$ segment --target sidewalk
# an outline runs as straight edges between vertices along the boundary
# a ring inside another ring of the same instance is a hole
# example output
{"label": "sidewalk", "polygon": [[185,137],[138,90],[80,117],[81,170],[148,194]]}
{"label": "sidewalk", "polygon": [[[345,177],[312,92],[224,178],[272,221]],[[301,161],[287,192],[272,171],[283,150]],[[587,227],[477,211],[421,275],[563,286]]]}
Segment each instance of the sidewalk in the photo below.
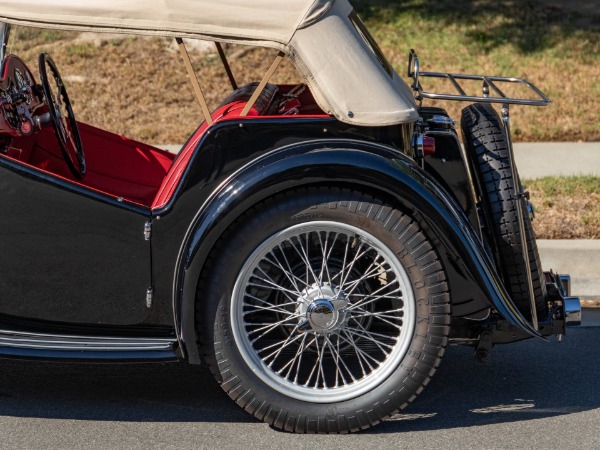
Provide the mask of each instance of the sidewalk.
{"label": "sidewalk", "polygon": [[562,142],[558,143],[514,143],[514,149],[517,166],[521,178],[525,179],[540,178],[546,176],[592,175],[600,177],[600,142],[591,143]]}
{"label": "sidewalk", "polygon": [[[546,176],[592,175],[600,177],[600,142],[592,143],[563,142],[559,143],[514,143],[514,150],[518,168],[521,178],[526,179],[538,178]],[[182,145],[157,145],[157,147],[162,148],[174,153],[178,153]]]}

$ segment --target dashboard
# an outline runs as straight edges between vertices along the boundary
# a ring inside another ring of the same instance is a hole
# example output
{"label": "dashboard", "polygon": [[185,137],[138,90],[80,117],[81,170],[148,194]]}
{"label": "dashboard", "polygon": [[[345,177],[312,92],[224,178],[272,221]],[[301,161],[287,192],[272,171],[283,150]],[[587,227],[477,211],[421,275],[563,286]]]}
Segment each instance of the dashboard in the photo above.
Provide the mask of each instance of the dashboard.
{"label": "dashboard", "polygon": [[13,55],[8,55],[0,69],[2,76],[0,80],[0,136],[9,137],[16,137],[27,136],[42,128],[42,117],[47,109],[44,103],[41,88],[36,82],[33,74],[21,59]]}

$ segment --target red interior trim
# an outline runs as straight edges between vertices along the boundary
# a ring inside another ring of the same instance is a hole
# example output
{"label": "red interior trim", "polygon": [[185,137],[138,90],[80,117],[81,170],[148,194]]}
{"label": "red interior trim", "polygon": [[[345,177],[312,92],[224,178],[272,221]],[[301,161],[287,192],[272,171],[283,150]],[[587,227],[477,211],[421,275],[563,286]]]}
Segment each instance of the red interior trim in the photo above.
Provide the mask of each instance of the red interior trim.
{"label": "red interior trim", "polygon": [[[304,93],[300,95],[299,99],[303,106],[299,115],[273,116],[259,115],[258,111],[253,107],[249,112],[246,117],[241,118],[240,115],[246,103],[245,101],[236,101],[223,106],[214,111],[211,115],[214,124],[222,122],[237,120],[247,120],[269,118],[286,119],[309,118],[329,118],[331,116],[324,113],[319,109],[310,92],[307,88]],[[208,126],[205,121],[196,131],[192,137],[181,151],[162,183],[154,201],[151,206],[152,210],[164,207],[170,200],[177,187],[198,143],[206,131]],[[279,86],[280,92],[284,93],[292,89],[295,86],[288,85],[284,86]]]}
{"label": "red interior trim", "polygon": [[[47,128],[31,136],[14,138],[6,153],[0,156],[12,159],[40,171],[94,191],[117,198],[122,198],[139,205],[156,209],[164,207],[171,199],[196,148],[208,128],[208,124],[204,122],[195,132],[177,157],[171,153],[83,123],[78,123],[80,133],[86,156],[87,171],[83,180],[75,180],[65,162],[52,129]],[[302,105],[299,115],[273,116],[260,115],[256,108],[252,108],[246,117],[240,117],[246,101],[234,101],[218,108],[211,115],[215,124],[228,121],[251,120],[262,118],[292,119],[301,118],[329,118],[316,105],[307,88],[299,98]],[[284,94],[294,86],[279,86],[279,91]]]}
{"label": "red interior trim", "polygon": [[9,152],[7,156],[12,156],[29,166],[92,190],[118,198],[121,197],[135,203],[149,207],[153,200],[175,157],[173,154],[153,147],[94,127],[83,123],[78,123],[82,141],[86,155],[87,171],[83,180],[75,180],[65,162],[52,129],[48,128],[31,136],[13,139],[12,146],[18,148],[20,152]]}

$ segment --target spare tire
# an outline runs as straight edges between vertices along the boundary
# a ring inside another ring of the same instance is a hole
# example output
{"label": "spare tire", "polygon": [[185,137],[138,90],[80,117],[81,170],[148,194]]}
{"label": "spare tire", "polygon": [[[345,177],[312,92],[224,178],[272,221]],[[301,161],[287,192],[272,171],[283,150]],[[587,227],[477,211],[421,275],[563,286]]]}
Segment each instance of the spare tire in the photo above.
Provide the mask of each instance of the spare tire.
{"label": "spare tire", "polygon": [[[505,285],[515,304],[526,318],[531,319],[531,307],[526,269],[526,262],[523,256],[516,208],[513,196],[516,182],[520,188],[520,179],[513,179],[510,152],[501,120],[494,108],[489,104],[471,104],[462,111],[461,124],[466,151],[472,162],[483,204],[482,208],[486,218],[490,240],[496,247],[496,253]],[[547,316],[547,310],[545,278],[542,269],[534,232],[525,202],[521,202],[529,261],[535,297],[536,312],[540,321]]]}

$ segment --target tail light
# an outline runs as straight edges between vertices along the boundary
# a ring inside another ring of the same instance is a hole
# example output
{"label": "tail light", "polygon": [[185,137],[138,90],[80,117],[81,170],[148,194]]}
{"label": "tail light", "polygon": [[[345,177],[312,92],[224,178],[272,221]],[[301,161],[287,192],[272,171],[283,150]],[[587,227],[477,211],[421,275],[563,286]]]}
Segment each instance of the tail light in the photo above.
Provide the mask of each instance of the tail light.
{"label": "tail light", "polygon": [[435,154],[436,151],[435,140],[433,137],[428,136],[424,136],[423,139],[423,154],[426,155],[431,155]]}
{"label": "tail light", "polygon": [[413,149],[417,158],[420,159],[427,155],[431,155],[435,154],[436,150],[435,145],[435,139],[429,136],[425,136],[424,134],[419,132],[415,132],[413,136]]}

